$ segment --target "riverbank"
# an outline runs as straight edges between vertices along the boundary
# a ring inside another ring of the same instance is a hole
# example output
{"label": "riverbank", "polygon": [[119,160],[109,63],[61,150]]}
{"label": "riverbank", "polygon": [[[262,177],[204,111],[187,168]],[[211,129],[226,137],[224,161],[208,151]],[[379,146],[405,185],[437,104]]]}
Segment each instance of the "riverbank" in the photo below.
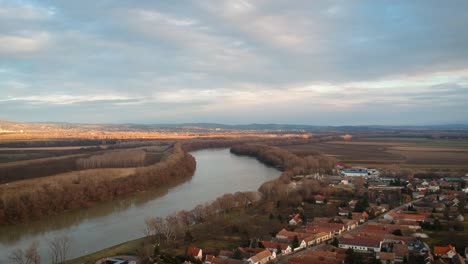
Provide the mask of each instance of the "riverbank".
{"label": "riverbank", "polygon": [[7,184],[0,185],[0,191],[2,195],[0,199],[0,225],[12,225],[37,219],[67,211],[90,207],[97,203],[114,200],[121,197],[157,186],[162,186],[179,178],[190,177],[194,174],[196,163],[194,158],[182,149],[181,144],[176,144],[164,160],[151,166],[130,168],[102,168],[85,170],[39,178],[18,181]]}
{"label": "riverbank", "polygon": [[168,188],[160,188],[148,190],[115,201],[103,203],[93,207],[74,211],[49,217],[45,219],[31,222],[27,225],[9,226],[0,230],[0,263],[7,262],[7,257],[14,249],[27,247],[32,241],[40,241],[39,245],[43,262],[47,263],[48,252],[47,241],[57,236],[66,234],[71,237],[71,245],[69,258],[75,258],[105,248],[142,237],[146,218],[156,216],[165,217],[179,210],[190,210],[200,204],[204,204],[212,201],[226,193],[234,193],[238,191],[256,191],[263,182],[277,178],[281,174],[278,170],[264,166],[253,158],[238,156],[229,153],[229,149],[210,149],[191,152],[189,153],[196,158],[197,166],[194,176]]}

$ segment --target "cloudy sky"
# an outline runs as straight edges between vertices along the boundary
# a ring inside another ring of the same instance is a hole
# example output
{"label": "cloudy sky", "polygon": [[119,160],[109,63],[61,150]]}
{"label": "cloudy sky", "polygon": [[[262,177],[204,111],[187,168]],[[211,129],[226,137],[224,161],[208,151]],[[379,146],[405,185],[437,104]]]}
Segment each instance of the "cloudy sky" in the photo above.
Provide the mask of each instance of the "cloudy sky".
{"label": "cloudy sky", "polygon": [[415,125],[461,123],[468,122],[468,1],[406,1],[340,1],[238,0],[120,1],[106,0],[54,1],[0,0],[0,119],[15,121],[58,121],[96,123],[180,123],[185,122],[254,123],[277,123],[331,125],[388,124]]}

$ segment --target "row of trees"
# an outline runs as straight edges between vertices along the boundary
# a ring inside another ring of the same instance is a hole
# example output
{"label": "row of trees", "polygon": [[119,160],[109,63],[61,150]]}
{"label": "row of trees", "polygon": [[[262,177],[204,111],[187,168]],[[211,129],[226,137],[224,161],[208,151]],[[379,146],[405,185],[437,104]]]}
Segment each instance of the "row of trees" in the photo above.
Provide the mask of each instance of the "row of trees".
{"label": "row of trees", "polygon": [[292,189],[289,184],[292,178],[297,175],[320,174],[325,174],[332,173],[337,161],[333,158],[319,155],[302,157],[296,155],[286,150],[281,148],[257,144],[245,144],[232,147],[231,152],[235,154],[256,157],[260,162],[283,169],[282,175],[277,179],[264,183],[259,190],[266,200],[283,200],[291,204],[297,204],[309,198],[313,195],[319,193],[323,193],[327,188],[321,185],[319,181],[315,180],[304,180],[297,184]]}
{"label": "row of trees", "polygon": [[323,174],[332,172],[336,164],[336,160],[330,157],[318,155],[312,156],[300,157],[286,150],[281,148],[257,144],[246,144],[242,145],[238,145],[231,148],[231,152],[235,154],[255,157],[260,161],[270,166],[278,167],[284,171],[289,171],[294,175],[317,173]]}
{"label": "row of trees", "polygon": [[160,162],[150,166],[136,168],[132,174],[122,177],[115,177],[115,175],[106,175],[106,173],[111,173],[116,170],[102,169],[93,170],[93,174],[78,178],[72,182],[64,180],[58,179],[53,183],[44,184],[31,190],[25,190],[21,189],[8,195],[4,195],[0,197],[0,224],[13,224],[39,218],[66,210],[88,207],[95,203],[105,201],[110,201],[122,196],[138,191],[164,185],[179,178],[192,176],[195,170],[196,164],[195,159],[189,154],[185,152],[178,143],[173,148],[171,154],[167,156]]}
{"label": "row of trees", "polygon": [[132,150],[115,151],[104,153],[105,154],[96,155],[86,158],[81,158],[76,161],[77,167],[80,170],[86,169],[105,168],[113,168],[136,167],[145,166],[146,155],[146,151],[141,149],[130,149]]}
{"label": "row of trees", "polygon": [[203,223],[213,216],[218,215],[224,215],[227,213],[237,210],[243,210],[257,203],[260,199],[259,193],[255,192],[237,192],[233,194],[229,193],[225,194],[212,202],[197,206],[193,209],[189,211],[184,210],[168,216],[164,218],[158,217],[149,218],[145,220],[145,235],[153,240],[153,242],[168,244],[174,243],[179,239],[184,238],[184,240],[189,240],[193,239],[189,230],[189,227],[193,224]]}
{"label": "row of trees", "polygon": [[[9,257],[10,263],[17,264],[41,264],[41,257],[38,250],[39,246],[39,242],[34,241],[25,249],[19,248],[10,253]],[[56,237],[48,241],[48,246],[50,257],[50,263],[54,264],[63,263],[67,258],[70,247],[70,239],[67,235]]]}

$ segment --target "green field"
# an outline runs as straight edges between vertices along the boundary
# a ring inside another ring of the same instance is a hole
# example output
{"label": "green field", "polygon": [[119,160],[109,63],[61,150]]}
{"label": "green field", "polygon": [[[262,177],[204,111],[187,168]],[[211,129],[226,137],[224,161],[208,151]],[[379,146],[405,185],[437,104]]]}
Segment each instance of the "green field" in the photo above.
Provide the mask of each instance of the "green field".
{"label": "green field", "polygon": [[450,244],[456,247],[458,251],[463,250],[468,244],[468,222],[467,220],[468,214],[465,214],[464,231],[446,231],[448,230],[440,231],[423,231],[430,237],[422,240],[425,242],[431,247],[431,249],[435,246],[440,246]]}
{"label": "green field", "polygon": [[142,247],[144,242],[144,238],[139,238],[141,239],[132,240],[100,251],[81,257],[67,261],[63,264],[94,264],[98,260],[105,257],[113,256],[123,254],[130,254],[132,255],[136,254],[136,250]]}

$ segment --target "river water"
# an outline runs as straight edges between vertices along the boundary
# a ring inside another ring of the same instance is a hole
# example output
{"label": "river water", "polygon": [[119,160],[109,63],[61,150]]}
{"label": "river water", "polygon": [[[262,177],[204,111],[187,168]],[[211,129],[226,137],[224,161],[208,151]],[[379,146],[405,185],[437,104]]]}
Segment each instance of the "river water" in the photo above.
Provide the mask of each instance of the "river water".
{"label": "river water", "polygon": [[159,216],[163,217],[179,210],[189,210],[200,204],[211,201],[226,193],[233,193],[237,191],[255,191],[264,182],[278,177],[281,173],[273,168],[267,167],[260,163],[254,158],[238,156],[231,154],[228,149],[214,149],[191,152],[197,162],[197,168],[192,178],[174,183],[170,186],[140,193],[128,198],[98,205],[91,208],[68,212],[26,224],[4,227],[0,227],[0,264],[9,263],[8,256],[15,248],[25,248],[34,241],[38,241],[42,263],[49,263],[49,254],[46,241],[65,234],[71,237],[71,246],[68,258],[74,258],[87,254],[130,240],[143,237],[144,221],[147,217]]}

